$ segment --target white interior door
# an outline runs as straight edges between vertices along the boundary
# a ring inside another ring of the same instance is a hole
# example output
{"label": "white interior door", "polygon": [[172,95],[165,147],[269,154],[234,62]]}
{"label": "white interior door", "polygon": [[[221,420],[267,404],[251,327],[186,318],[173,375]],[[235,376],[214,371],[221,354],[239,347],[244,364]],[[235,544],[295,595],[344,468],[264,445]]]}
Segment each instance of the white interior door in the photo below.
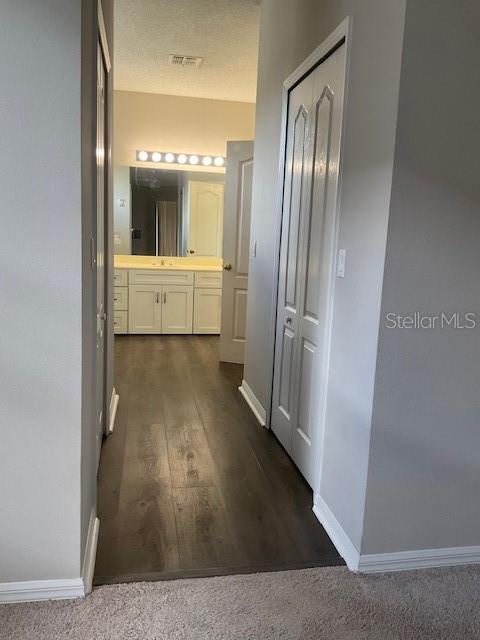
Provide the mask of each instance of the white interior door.
{"label": "white interior door", "polygon": [[336,207],[345,71],[345,45],[342,45],[290,92],[287,129],[286,162],[279,279],[272,416],[272,428],[311,486],[315,484],[317,467],[316,460],[323,428],[324,398],[326,384],[333,273],[336,242]]}
{"label": "white interior door", "polygon": [[96,228],[96,316],[97,320],[96,341],[96,411],[97,423],[96,427],[97,457],[98,462],[104,432],[105,380],[105,325],[106,317],[105,294],[105,150],[105,85],[106,75],[101,47],[98,43],[97,68],[97,185]]}
{"label": "white interior door", "polygon": [[189,185],[189,224],[188,245],[189,253],[200,256],[220,256],[222,248],[224,205],[224,185],[220,183],[190,180]]}
{"label": "white interior door", "polygon": [[227,157],[223,249],[224,273],[222,287],[222,305],[220,347],[220,360],[243,364],[244,356],[249,256],[253,166],[253,141],[227,142]]}

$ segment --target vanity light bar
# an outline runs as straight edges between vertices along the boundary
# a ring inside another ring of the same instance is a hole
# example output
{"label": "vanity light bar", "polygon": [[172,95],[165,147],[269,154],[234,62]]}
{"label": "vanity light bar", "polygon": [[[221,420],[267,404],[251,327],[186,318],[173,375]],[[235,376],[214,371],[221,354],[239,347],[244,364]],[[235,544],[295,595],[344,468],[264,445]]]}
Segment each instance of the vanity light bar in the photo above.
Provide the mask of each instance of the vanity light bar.
{"label": "vanity light bar", "polygon": [[167,152],[137,150],[136,155],[137,161],[144,162],[152,162],[156,163],[163,162],[171,164],[198,165],[222,167],[226,165],[226,158],[222,156],[203,155]]}

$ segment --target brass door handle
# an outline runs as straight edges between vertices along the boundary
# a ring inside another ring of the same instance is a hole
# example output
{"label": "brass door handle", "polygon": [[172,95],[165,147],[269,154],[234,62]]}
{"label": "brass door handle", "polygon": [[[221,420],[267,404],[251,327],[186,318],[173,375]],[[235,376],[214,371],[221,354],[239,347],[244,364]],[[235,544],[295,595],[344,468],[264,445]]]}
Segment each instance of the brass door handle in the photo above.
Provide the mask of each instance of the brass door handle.
{"label": "brass door handle", "polygon": [[227,264],[224,264],[223,268],[225,269],[223,270],[230,271],[232,268],[232,264],[230,263],[226,263]]}

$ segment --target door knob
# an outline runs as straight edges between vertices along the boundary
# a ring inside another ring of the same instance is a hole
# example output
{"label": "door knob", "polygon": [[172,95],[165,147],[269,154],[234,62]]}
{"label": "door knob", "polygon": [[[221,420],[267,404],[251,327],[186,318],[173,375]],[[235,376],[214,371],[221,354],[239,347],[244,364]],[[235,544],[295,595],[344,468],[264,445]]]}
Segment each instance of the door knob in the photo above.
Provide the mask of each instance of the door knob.
{"label": "door knob", "polygon": [[225,269],[223,270],[230,271],[232,268],[232,264],[230,263],[226,263],[223,268]]}

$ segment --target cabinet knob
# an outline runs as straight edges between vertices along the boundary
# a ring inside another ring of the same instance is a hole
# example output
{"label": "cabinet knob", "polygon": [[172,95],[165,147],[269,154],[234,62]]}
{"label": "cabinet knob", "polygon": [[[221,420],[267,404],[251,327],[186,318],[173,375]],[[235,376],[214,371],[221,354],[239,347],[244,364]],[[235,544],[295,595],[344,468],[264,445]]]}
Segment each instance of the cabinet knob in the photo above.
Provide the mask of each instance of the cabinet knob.
{"label": "cabinet knob", "polygon": [[224,264],[223,268],[225,269],[223,270],[230,271],[232,268],[232,264],[230,263],[226,263],[227,264]]}

